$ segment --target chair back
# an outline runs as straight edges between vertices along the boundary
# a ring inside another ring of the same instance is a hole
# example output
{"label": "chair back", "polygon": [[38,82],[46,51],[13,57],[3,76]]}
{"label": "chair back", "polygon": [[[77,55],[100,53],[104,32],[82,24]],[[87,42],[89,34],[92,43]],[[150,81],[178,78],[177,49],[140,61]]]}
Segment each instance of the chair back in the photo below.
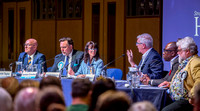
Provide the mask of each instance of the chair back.
{"label": "chair back", "polygon": [[121,80],[122,78],[123,73],[121,69],[115,68],[111,68],[107,69],[107,77],[111,77],[110,78],[114,77],[115,80]]}
{"label": "chair back", "polygon": [[50,72],[52,67],[48,67],[47,70],[47,72]]}

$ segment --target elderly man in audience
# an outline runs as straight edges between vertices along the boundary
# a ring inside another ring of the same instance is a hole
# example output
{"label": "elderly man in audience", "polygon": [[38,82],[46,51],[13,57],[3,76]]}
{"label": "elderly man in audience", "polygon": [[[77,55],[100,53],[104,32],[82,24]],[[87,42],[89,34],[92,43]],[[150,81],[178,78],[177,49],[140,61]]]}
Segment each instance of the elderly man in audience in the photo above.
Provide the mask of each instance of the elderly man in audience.
{"label": "elderly man in audience", "polygon": [[131,103],[131,100],[128,95],[124,92],[120,91],[116,91],[110,90],[111,91],[107,91],[99,96],[96,106],[96,110],[94,111],[128,111],[129,108]]}
{"label": "elderly man in audience", "polygon": [[166,81],[170,82],[171,80],[178,68],[179,63],[178,60],[179,59],[177,55],[177,49],[176,42],[172,42],[168,43],[165,47],[163,54],[163,57],[165,61],[170,61],[170,70],[169,72],[164,78],[160,79],[150,79],[149,76],[145,75],[147,76],[144,76],[145,79],[143,79],[143,83],[145,84],[149,84],[155,86],[157,86],[163,82]]}
{"label": "elderly man in audience", "polygon": [[[162,109],[162,111],[191,111],[193,110],[193,106],[189,102],[188,100],[194,98],[194,87],[200,83],[200,57],[197,56],[198,51],[197,50],[197,46],[194,41],[191,37],[185,37],[177,42],[178,50],[178,54],[181,61],[181,62],[171,82],[166,82],[166,81],[161,85],[168,86],[169,86],[169,92],[170,96],[174,102]],[[189,94],[190,92],[190,96]]]}
{"label": "elderly man in audience", "polygon": [[37,94],[36,99],[36,110],[39,111],[47,111],[47,109],[51,109],[50,106],[51,108],[52,104],[59,104],[59,106],[65,107],[64,95],[63,94],[62,90],[56,86],[49,86],[44,88]]}
{"label": "elderly man in audience", "polygon": [[140,71],[145,75],[149,76],[152,79],[158,79],[162,78],[163,66],[163,62],[161,57],[158,53],[153,47],[153,39],[150,34],[144,33],[145,34],[138,35],[137,38],[136,46],[137,46],[139,52],[143,54],[142,57],[142,58],[138,66],[137,66],[133,60],[133,54],[132,50],[127,50],[127,54],[129,63],[130,63],[131,67],[138,67],[139,71]]}
{"label": "elderly man in audience", "polygon": [[12,99],[10,95],[4,88],[0,87],[0,111],[13,111],[13,106]]}
{"label": "elderly man in audience", "polygon": [[48,71],[47,70],[46,63],[45,61],[46,61],[45,55],[41,53],[38,50],[37,52],[37,48],[38,44],[36,39],[30,38],[32,39],[29,39],[25,42],[24,47],[25,47],[25,51],[21,53],[20,54],[18,60],[19,61],[23,62],[22,63],[26,68],[32,65],[36,64],[40,64],[43,66],[37,67],[42,69],[42,67],[44,68],[44,72]]}
{"label": "elderly man in audience", "polygon": [[92,84],[89,79],[75,79],[72,83],[72,103],[67,109],[67,111],[88,111],[89,106],[88,105],[90,104],[91,98],[90,100],[91,96],[91,92]]}
{"label": "elderly man in audience", "polygon": [[14,101],[14,111],[36,111],[35,106],[35,100],[36,96],[39,91],[38,88],[28,87],[29,88],[25,88],[20,91],[16,96],[15,100]]}
{"label": "elderly man in audience", "polygon": [[55,56],[54,64],[53,65],[51,69],[52,72],[61,71],[62,71],[62,75],[65,76],[71,76],[67,73],[71,70],[72,70],[76,73],[79,68],[82,61],[83,56],[83,52],[81,51],[75,50],[74,48],[74,44],[72,39],[68,37],[64,37],[59,40],[60,44],[60,46],[62,54],[59,54]]}

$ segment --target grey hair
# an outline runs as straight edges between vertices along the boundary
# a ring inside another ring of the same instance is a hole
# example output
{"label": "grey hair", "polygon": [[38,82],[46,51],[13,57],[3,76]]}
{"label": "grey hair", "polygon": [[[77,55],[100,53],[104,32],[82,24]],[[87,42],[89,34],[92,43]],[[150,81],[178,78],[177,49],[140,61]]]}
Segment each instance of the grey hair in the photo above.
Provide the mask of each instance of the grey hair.
{"label": "grey hair", "polygon": [[185,38],[178,40],[178,42],[176,44],[177,46],[184,50],[189,49],[191,54],[193,55],[198,53],[198,48],[196,44],[193,39],[194,38],[189,37],[185,37]]}
{"label": "grey hair", "polygon": [[12,107],[13,102],[12,104],[12,99],[10,95],[4,88],[0,87],[0,101],[1,99],[0,104],[0,110],[3,111],[12,111],[13,109],[13,105]]}
{"label": "grey hair", "polygon": [[153,47],[153,39],[151,35],[147,33],[143,33],[143,34],[137,36],[137,40],[138,38],[142,44],[143,43],[149,48]]}

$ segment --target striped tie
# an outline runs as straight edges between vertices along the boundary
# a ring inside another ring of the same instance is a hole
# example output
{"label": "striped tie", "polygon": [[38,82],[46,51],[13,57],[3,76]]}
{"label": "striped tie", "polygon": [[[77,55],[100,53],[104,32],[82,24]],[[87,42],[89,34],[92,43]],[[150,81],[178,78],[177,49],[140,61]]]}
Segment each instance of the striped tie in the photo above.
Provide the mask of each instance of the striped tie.
{"label": "striped tie", "polygon": [[31,57],[28,57],[28,65],[31,65]]}

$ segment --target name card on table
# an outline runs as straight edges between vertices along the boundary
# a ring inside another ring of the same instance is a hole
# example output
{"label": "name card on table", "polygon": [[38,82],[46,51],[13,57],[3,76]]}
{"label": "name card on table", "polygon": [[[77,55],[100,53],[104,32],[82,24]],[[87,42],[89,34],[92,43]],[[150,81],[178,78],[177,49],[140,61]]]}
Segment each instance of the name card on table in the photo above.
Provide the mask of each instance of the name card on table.
{"label": "name card on table", "polygon": [[21,77],[19,78],[25,78],[29,79],[37,77],[36,76],[37,72],[23,72]]}
{"label": "name card on table", "polygon": [[86,74],[85,78],[89,78],[90,81],[93,81],[95,76],[94,74]]}
{"label": "name card on table", "polygon": [[12,71],[0,71],[0,78],[2,78],[11,77]]}
{"label": "name card on table", "polygon": [[46,72],[45,76],[54,76],[58,78],[59,78],[60,72]]}

